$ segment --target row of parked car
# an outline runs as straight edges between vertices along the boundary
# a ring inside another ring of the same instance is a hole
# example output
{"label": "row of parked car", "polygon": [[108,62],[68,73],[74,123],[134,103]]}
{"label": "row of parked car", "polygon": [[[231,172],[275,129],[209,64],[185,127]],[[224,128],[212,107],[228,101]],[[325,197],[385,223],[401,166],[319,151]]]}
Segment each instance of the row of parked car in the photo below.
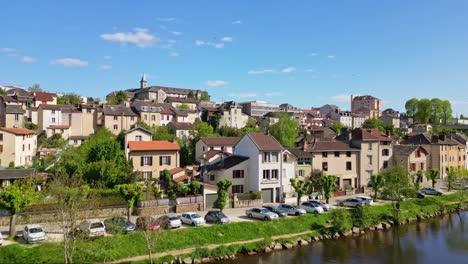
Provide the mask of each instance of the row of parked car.
{"label": "row of parked car", "polygon": [[330,206],[327,204],[317,200],[310,200],[306,202],[303,202],[300,206],[296,206],[288,204],[280,204],[277,206],[264,206],[261,208],[252,208],[245,211],[246,216],[250,218],[254,218],[269,221],[277,219],[289,215],[299,216],[308,213],[312,213],[319,214],[330,210]]}

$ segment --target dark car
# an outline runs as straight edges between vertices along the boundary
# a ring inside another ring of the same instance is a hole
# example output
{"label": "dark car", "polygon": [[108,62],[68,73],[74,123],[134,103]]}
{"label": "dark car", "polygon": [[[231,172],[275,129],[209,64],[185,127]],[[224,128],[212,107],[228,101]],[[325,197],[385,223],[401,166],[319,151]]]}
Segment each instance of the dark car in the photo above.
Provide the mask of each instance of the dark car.
{"label": "dark car", "polygon": [[137,230],[141,230],[152,231],[160,229],[160,225],[157,219],[149,216],[147,217],[138,217],[136,221],[136,228]]}
{"label": "dark car", "polygon": [[425,198],[425,194],[421,192],[416,192],[416,197],[419,198]]}
{"label": "dark car", "polygon": [[288,214],[284,211],[273,206],[264,206],[262,207],[274,213],[278,214],[278,216],[282,217],[286,217],[287,215]]}
{"label": "dark car", "polygon": [[208,211],[204,218],[206,222],[209,222],[222,224],[226,224],[230,222],[228,218],[224,213],[220,211],[212,210],[213,211]]}
{"label": "dark car", "polygon": [[135,231],[136,227],[137,226],[133,223],[128,221],[128,219],[124,217],[114,217],[104,220],[105,228],[106,226],[106,232],[111,234],[116,233],[129,233]]}

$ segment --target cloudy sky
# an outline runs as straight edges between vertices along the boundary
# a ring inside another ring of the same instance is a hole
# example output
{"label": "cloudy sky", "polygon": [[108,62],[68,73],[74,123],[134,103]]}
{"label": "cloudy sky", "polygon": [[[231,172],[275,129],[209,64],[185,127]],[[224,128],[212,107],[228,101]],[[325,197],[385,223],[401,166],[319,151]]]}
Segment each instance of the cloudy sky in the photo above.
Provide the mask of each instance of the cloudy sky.
{"label": "cloudy sky", "polygon": [[142,73],[148,74],[148,84],[208,90],[215,100],[262,100],[278,103],[286,102],[305,108],[331,103],[348,110],[350,94],[371,94],[382,99],[385,106],[402,110],[405,100],[412,97],[436,97],[452,100],[455,112],[468,114],[468,0],[433,1],[358,0],[348,1],[247,1],[107,1],[17,1],[2,2],[2,24],[0,28],[0,84],[28,86],[38,82],[45,90],[71,92],[102,98],[111,91],[137,87]]}

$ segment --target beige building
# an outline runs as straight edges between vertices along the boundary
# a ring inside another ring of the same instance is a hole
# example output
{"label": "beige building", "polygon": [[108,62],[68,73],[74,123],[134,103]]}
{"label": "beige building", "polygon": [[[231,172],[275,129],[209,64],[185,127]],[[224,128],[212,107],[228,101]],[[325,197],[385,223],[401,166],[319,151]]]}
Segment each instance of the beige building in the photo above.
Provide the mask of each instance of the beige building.
{"label": "beige building", "polygon": [[381,116],[382,110],[381,111],[382,105],[382,101],[379,99],[375,97],[369,95],[366,95],[362,96],[351,96],[351,112],[364,114],[370,118],[377,118]]}
{"label": "beige building", "polygon": [[163,105],[145,101],[137,100],[133,102],[132,107],[139,116],[140,120],[151,127],[156,126],[160,126],[161,124],[161,113],[163,109]]}
{"label": "beige building", "polygon": [[245,127],[249,119],[248,115],[242,112],[242,106],[235,102],[232,101],[228,102],[224,102],[218,109],[218,113],[220,113],[221,117],[219,121],[219,127],[224,127],[224,126],[228,127],[241,128]]}
{"label": "beige building", "polygon": [[234,194],[238,194],[247,193],[251,191],[255,191],[257,190],[250,189],[248,181],[253,177],[257,177],[259,176],[250,175],[249,168],[249,158],[242,156],[229,156],[224,159],[213,164],[205,166],[201,168],[201,175],[204,182],[214,185],[221,180],[226,179],[232,180],[233,184],[230,189],[228,193]]}
{"label": "beige building", "polygon": [[58,98],[57,94],[53,93],[41,92],[32,92],[31,94],[33,97],[33,105],[34,107],[38,107],[42,104],[55,105],[57,104],[57,98]]}
{"label": "beige building", "polygon": [[36,155],[37,145],[37,137],[36,132],[28,129],[22,128],[10,128],[0,127],[0,166],[3,167],[9,166],[10,163],[13,162],[15,166],[32,166],[32,158]]}
{"label": "beige building", "polygon": [[384,125],[391,125],[395,128],[400,128],[400,119],[397,117],[391,115],[385,114],[384,114],[378,118],[382,121],[383,126]]}
{"label": "beige building", "polygon": [[312,172],[312,154],[303,150],[299,149],[288,149],[289,152],[296,157],[295,168],[295,177],[310,177]]}
{"label": "beige building", "polygon": [[179,153],[180,148],[177,142],[163,141],[128,141],[128,148],[129,151],[128,156],[133,165],[134,171],[138,172],[142,179],[158,179],[162,171],[166,170],[171,170],[180,166],[179,164],[180,160]]}
{"label": "beige building", "polygon": [[57,134],[61,135],[62,138],[68,141],[71,135],[71,127],[68,125],[52,125],[46,128],[46,135],[48,138],[54,136],[52,135]]}
{"label": "beige building", "polygon": [[423,147],[416,145],[396,145],[393,147],[394,153],[394,162],[396,165],[400,165],[407,169],[411,173],[415,173],[419,171],[423,171],[424,172],[428,170],[429,157],[429,153]]}
{"label": "beige building", "polygon": [[175,122],[170,122],[168,125],[169,128],[176,137],[179,138],[186,140],[188,140],[190,137],[190,131],[193,127],[193,124],[191,123]]}
{"label": "beige building", "polygon": [[[229,154],[233,154],[233,147],[239,142],[240,138],[238,137],[201,137],[199,141],[195,144],[195,158],[197,162],[201,162],[204,154],[208,156],[208,152],[212,151],[210,154],[214,151],[218,151],[223,152]],[[205,159],[211,157],[205,156]]]}
{"label": "beige building", "polygon": [[129,130],[125,132],[124,144],[125,148],[125,154],[128,160],[129,156],[127,155],[129,154],[128,143],[131,141],[144,141],[149,142],[147,141],[152,141],[152,132],[144,128],[140,127],[136,127],[134,128]]}
{"label": "beige building", "polygon": [[178,109],[173,109],[173,110],[175,114],[175,118],[176,122],[183,123],[195,123],[196,120],[200,118],[199,114],[197,110],[193,110],[189,109],[188,110]]}
{"label": "beige building", "polygon": [[51,126],[60,125],[69,125],[69,123],[67,122],[62,121],[63,116],[61,112],[67,111],[71,111],[72,107],[73,106],[67,105],[48,105],[40,104],[37,111],[38,113],[38,124],[39,130],[44,131],[49,127]]}
{"label": "beige building", "polygon": [[26,117],[22,106],[20,105],[8,105],[6,106],[5,119],[5,127],[15,127],[13,128],[23,127],[24,122],[28,121],[27,116]]}
{"label": "beige building", "polygon": [[179,108],[182,106],[188,107],[185,109],[196,110],[197,108],[198,100],[194,98],[185,98],[171,97],[167,97],[165,101],[165,102],[170,104],[173,108]]}
{"label": "beige building", "polygon": [[97,125],[103,125],[109,130],[117,136],[123,129],[127,130],[131,129],[132,126],[136,124],[138,120],[138,116],[130,107],[123,105],[103,105],[101,109],[99,109]]}

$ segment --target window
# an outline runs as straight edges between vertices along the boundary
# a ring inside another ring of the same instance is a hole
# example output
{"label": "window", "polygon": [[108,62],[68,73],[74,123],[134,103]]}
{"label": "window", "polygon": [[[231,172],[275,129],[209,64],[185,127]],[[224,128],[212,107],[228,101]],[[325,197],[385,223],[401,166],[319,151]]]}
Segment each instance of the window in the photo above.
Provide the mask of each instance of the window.
{"label": "window", "polygon": [[384,169],[388,168],[388,161],[384,161],[383,163],[383,167]]}
{"label": "window", "polygon": [[420,165],[420,170],[423,171],[425,170],[425,165],[426,164],[422,163]]}
{"label": "window", "polygon": [[305,170],[299,170],[298,172],[298,176],[303,177],[305,176]]}
{"label": "window", "polygon": [[270,161],[274,162],[278,162],[279,160],[279,156],[278,152],[272,152],[271,154],[272,156],[272,160]]}
{"label": "window", "polygon": [[150,171],[145,171],[142,173],[142,177],[145,179],[151,179],[152,177],[152,172]]}
{"label": "window", "polygon": [[340,152],[334,152],[334,156],[336,157],[340,157]]}
{"label": "window", "polygon": [[368,148],[368,150],[372,150],[372,143],[369,143]]}
{"label": "window", "polygon": [[270,178],[270,170],[263,170],[263,179],[265,180],[269,180]]}
{"label": "window", "polygon": [[328,171],[328,163],[326,162],[322,162],[322,170],[324,171]]}
{"label": "window", "polygon": [[203,151],[207,150],[206,149],[203,145],[202,150]]}
{"label": "window", "polygon": [[170,118],[168,114],[166,117],[166,120],[170,120]]}
{"label": "window", "polygon": [[152,166],[152,156],[142,156],[141,159],[141,166]]}
{"label": "window", "polygon": [[23,143],[22,148],[23,152],[25,149],[25,145]]}
{"label": "window", "polygon": [[15,114],[15,121],[19,121],[19,114]]}
{"label": "window", "polygon": [[118,130],[118,125],[113,125],[113,129],[115,130]]}
{"label": "window", "polygon": [[271,171],[271,175],[272,179],[278,179],[278,174],[279,174],[277,169],[275,169]]}
{"label": "window", "polygon": [[3,151],[3,145],[0,145],[0,153],[4,152]]}
{"label": "window", "polygon": [[370,155],[367,156],[368,161],[368,165],[372,165],[372,156]]}
{"label": "window", "polygon": [[0,141],[3,141],[3,133],[0,133]]}
{"label": "window", "polygon": [[142,141],[142,136],[141,135],[137,135],[136,137],[135,135],[135,141]]}
{"label": "window", "polygon": [[215,175],[213,174],[214,175],[210,175],[209,178],[210,181],[215,181]]}
{"label": "window", "polygon": [[308,158],[299,158],[297,162],[297,165],[302,166],[310,166],[311,164],[311,160]]}
{"label": "window", "polygon": [[56,122],[56,118],[54,117],[51,118],[51,123],[55,124]]}
{"label": "window", "polygon": [[171,156],[160,156],[160,165],[171,165]]}
{"label": "window", "polygon": [[114,121],[117,121],[118,120],[118,116],[114,116]]}
{"label": "window", "polygon": [[155,115],[151,115],[151,121],[155,121],[156,120],[156,116]]}
{"label": "window", "polygon": [[87,109],[87,113],[91,113],[91,109]]}
{"label": "window", "polygon": [[382,156],[389,156],[389,149],[382,149]]}
{"label": "window", "polygon": [[326,152],[322,152],[322,156],[323,158],[327,158],[328,157],[328,153]]}
{"label": "window", "polygon": [[131,119],[131,121],[134,121],[134,116],[132,116]]}
{"label": "window", "polygon": [[52,110],[51,113],[52,114],[54,115],[56,112],[55,110]]}
{"label": "window", "polygon": [[415,163],[411,163],[410,166],[410,171],[414,172],[415,170],[416,172],[416,164]]}
{"label": "window", "polygon": [[144,119],[146,122],[147,119],[147,115],[144,115]]}
{"label": "window", "polygon": [[235,193],[244,193],[244,186],[242,185],[233,185],[232,187],[232,191],[233,195]]}
{"label": "window", "polygon": [[232,173],[232,177],[233,179],[240,178],[244,178],[244,170],[233,170]]}
{"label": "window", "polygon": [[346,170],[348,171],[352,170],[352,162],[348,161],[347,163],[346,161]]}
{"label": "window", "polygon": [[351,152],[349,151],[347,151],[346,154],[347,157],[351,157]]}

